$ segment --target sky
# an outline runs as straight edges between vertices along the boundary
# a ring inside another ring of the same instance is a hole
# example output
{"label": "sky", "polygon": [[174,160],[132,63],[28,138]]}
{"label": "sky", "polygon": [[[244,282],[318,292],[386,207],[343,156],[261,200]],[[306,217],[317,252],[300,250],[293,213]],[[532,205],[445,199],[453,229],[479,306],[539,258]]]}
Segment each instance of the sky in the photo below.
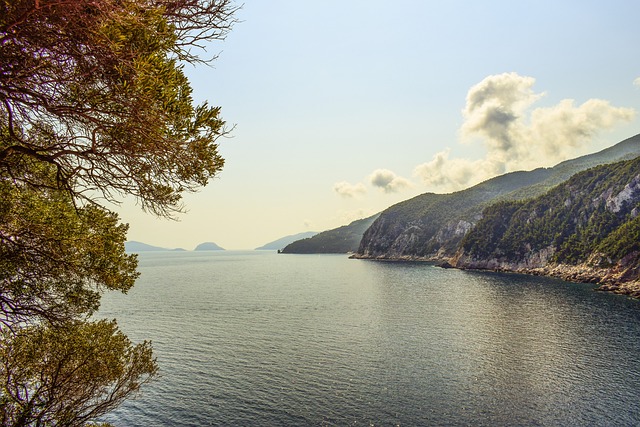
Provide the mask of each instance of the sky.
{"label": "sky", "polygon": [[426,192],[446,193],[459,190],[505,172],[553,166],[561,161],[597,151],[640,133],[640,58],[638,54],[640,2],[632,0],[495,1],[361,0],[337,1],[247,0],[236,15],[239,21],[225,39],[207,46],[206,55],[220,55],[212,65],[185,66],[185,71],[192,84],[194,102],[221,106],[221,115],[233,132],[219,140],[219,150],[226,162],[223,171],[202,190],[184,197],[187,212],[174,221],[153,217],[128,200],[115,210],[130,227],[128,239],[168,248],[192,249],[199,243],[212,241],[226,249],[252,249],[285,236],[306,231],[324,231],[379,212],[394,204]]}

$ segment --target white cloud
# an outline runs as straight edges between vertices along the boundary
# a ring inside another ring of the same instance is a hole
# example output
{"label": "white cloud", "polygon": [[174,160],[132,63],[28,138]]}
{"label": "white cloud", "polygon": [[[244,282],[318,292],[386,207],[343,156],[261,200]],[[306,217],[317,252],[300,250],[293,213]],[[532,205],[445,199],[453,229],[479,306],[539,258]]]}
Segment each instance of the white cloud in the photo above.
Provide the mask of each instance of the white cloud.
{"label": "white cloud", "polygon": [[425,184],[440,189],[457,190],[508,171],[546,166],[550,166],[579,154],[598,132],[609,129],[622,122],[633,120],[635,113],[634,109],[614,107],[606,100],[591,99],[576,107],[574,100],[566,99],[551,107],[537,108],[530,111],[530,107],[545,94],[533,92],[534,78],[511,73],[489,76],[469,90],[463,114],[465,121],[461,128],[462,141],[482,140],[487,155],[480,159],[449,159],[449,151],[438,152],[432,160],[416,167],[414,172]]}
{"label": "white cloud", "polygon": [[513,72],[488,77],[468,91],[466,107],[463,111],[465,122],[462,127],[462,135],[467,138],[476,136],[482,138],[487,152],[487,159],[505,170],[512,170],[547,165],[567,159],[589,142],[599,131],[612,128],[618,123],[631,120],[635,113],[633,109],[612,107],[607,100],[591,99],[578,106],[570,99],[563,100],[555,106],[544,108],[537,108],[527,115],[527,109],[544,95],[533,93],[532,87],[536,80],[531,77],[523,77]]}
{"label": "white cloud", "polygon": [[545,157],[554,161],[563,160],[572,156],[575,151],[581,147],[602,130],[609,129],[621,122],[632,120],[635,113],[633,109],[612,107],[608,101],[597,99],[591,99],[576,107],[573,100],[566,99],[551,108],[538,108],[531,113],[531,126],[526,131],[525,143],[533,149],[527,150],[527,157],[523,156],[523,160],[529,160],[536,155],[534,150],[541,149]]}
{"label": "white cloud", "polygon": [[634,78],[633,84],[634,86],[639,87],[640,87],[640,77],[639,77],[635,79]]}
{"label": "white cloud", "polygon": [[466,187],[470,184],[475,184],[500,173],[498,165],[493,164],[486,159],[473,160],[457,158],[449,159],[450,150],[447,149],[436,154],[431,161],[416,166],[414,170],[414,175],[423,181],[428,187],[442,191],[455,191]]}
{"label": "white cloud", "polygon": [[334,184],[333,190],[342,197],[349,198],[357,197],[366,194],[366,189],[363,183],[359,183],[355,184],[351,184],[345,181],[343,181]]}
{"label": "white cloud", "polygon": [[468,91],[465,108],[463,114],[465,121],[460,130],[464,138],[478,136],[484,140],[486,148],[490,153],[508,157],[513,155],[518,148],[521,137],[519,133],[525,110],[544,95],[533,93],[532,87],[535,81],[532,77],[522,77],[515,73],[505,73],[503,74],[490,76],[474,86]]}
{"label": "white cloud", "polygon": [[387,193],[395,193],[411,187],[410,181],[402,177],[398,176],[393,172],[386,169],[377,169],[369,176],[369,180],[372,185],[381,189]]}

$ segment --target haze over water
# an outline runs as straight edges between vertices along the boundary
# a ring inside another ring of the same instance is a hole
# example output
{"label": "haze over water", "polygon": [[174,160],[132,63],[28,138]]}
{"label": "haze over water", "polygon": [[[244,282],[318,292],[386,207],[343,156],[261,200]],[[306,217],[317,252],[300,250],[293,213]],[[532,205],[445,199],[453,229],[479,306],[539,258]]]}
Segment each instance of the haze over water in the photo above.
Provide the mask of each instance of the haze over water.
{"label": "haze over water", "polygon": [[278,255],[272,252],[183,252],[141,253],[139,281],[129,295],[107,294],[98,317],[115,318],[133,341],[152,340],[160,368],[160,378],[145,386],[138,399],[128,402],[107,419],[117,425],[169,425],[173,426],[234,425],[629,425],[640,423],[640,369],[636,360],[640,352],[640,302],[592,291],[592,287],[545,278],[439,269],[427,263],[401,263],[352,260],[343,255]]}

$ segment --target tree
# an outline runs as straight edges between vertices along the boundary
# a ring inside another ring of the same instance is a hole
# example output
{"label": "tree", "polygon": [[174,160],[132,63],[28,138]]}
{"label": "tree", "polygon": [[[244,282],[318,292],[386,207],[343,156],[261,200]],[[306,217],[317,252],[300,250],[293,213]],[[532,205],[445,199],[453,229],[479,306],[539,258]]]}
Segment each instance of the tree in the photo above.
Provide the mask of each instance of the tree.
{"label": "tree", "polygon": [[0,225],[0,415],[3,425],[81,426],[112,409],[156,374],[157,367],[148,343],[132,345],[114,323],[90,321],[90,317],[98,308],[103,290],[128,291],[136,279],[137,258],[124,252],[127,226],[119,223],[118,216],[101,205],[105,201],[118,203],[126,195],[134,196],[143,209],[157,215],[171,217],[182,210],[181,195],[205,185],[221,170],[224,162],[218,151],[217,139],[228,133],[218,107],[193,104],[192,91],[182,67],[214,60],[197,55],[209,41],[223,39],[234,23],[235,6],[227,0],[0,0]]}
{"label": "tree", "polygon": [[135,256],[123,253],[127,226],[118,223],[117,215],[95,205],[75,208],[68,193],[49,189],[34,190],[22,185],[13,185],[5,181],[0,181],[0,280],[0,324],[10,330],[28,323],[46,321],[53,324],[60,323],[83,316],[91,315],[98,307],[101,293],[104,289],[126,291],[132,287],[137,276]]}
{"label": "tree", "polygon": [[[223,37],[233,22],[234,9],[228,0],[199,1],[195,0],[5,0],[0,5],[0,91],[2,131],[0,150],[0,168],[7,177],[34,187],[51,186],[66,190],[77,200],[95,200],[100,196],[112,201],[125,194],[135,196],[144,208],[161,215],[169,215],[180,210],[180,194],[204,185],[222,168],[223,162],[217,151],[216,139],[225,132],[218,108],[193,104],[189,83],[183,72],[183,61],[194,63],[200,60],[192,50],[204,41]],[[50,183],[31,173],[30,159],[56,167],[55,183]]]}
{"label": "tree", "polygon": [[150,344],[146,342],[133,346],[124,334],[118,330],[114,321],[102,321],[95,322],[67,322],[61,327],[54,328],[44,325],[23,328],[16,334],[5,334],[0,352],[2,363],[0,369],[4,382],[0,403],[3,408],[0,417],[3,426],[51,425],[80,426],[114,408],[158,371],[151,354]]}

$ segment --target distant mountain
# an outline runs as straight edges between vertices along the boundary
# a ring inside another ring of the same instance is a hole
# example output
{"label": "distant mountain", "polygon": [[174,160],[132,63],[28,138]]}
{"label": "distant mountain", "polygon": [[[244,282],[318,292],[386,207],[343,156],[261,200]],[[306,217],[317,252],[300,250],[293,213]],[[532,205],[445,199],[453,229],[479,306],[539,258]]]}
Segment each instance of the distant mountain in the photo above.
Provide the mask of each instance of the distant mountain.
{"label": "distant mountain", "polygon": [[304,232],[293,235],[286,236],[266,244],[260,247],[256,248],[256,250],[280,250],[291,243],[299,240],[312,237],[319,232],[309,231],[311,232]]}
{"label": "distant mountain", "polygon": [[506,201],[497,203],[484,210],[483,217],[465,237],[451,264],[457,267],[521,272],[554,275],[569,280],[601,283],[606,290],[640,297],[640,157],[635,159],[596,167],[577,174],[564,183],[541,196],[524,201]]}
{"label": "distant mountain", "polygon": [[523,171],[510,173],[496,177],[462,191],[448,194],[439,194],[427,193],[397,204],[385,210],[364,234],[355,257],[381,259],[433,259],[450,257],[454,254],[463,237],[469,232],[482,217],[482,210],[489,205],[499,201],[520,200],[538,196],[577,173],[594,166],[632,158],[640,155],[640,135],[636,135],[609,148],[596,153],[563,162],[552,168],[541,168],[527,172]]}
{"label": "distant mountain", "polygon": [[204,251],[219,250],[223,250],[225,249],[212,242],[205,242],[200,244],[193,250],[198,251]]}
{"label": "distant mountain", "polygon": [[358,248],[359,244],[364,232],[373,222],[377,218],[378,214],[370,217],[354,221],[347,225],[334,229],[322,232],[312,237],[296,241],[286,246],[281,253],[295,253],[299,254],[320,253],[344,253],[355,252]]}
{"label": "distant mountain", "polygon": [[169,251],[173,249],[170,249],[154,246],[144,243],[137,241],[126,241],[125,244],[125,250],[128,252],[136,252],[159,251]]}

